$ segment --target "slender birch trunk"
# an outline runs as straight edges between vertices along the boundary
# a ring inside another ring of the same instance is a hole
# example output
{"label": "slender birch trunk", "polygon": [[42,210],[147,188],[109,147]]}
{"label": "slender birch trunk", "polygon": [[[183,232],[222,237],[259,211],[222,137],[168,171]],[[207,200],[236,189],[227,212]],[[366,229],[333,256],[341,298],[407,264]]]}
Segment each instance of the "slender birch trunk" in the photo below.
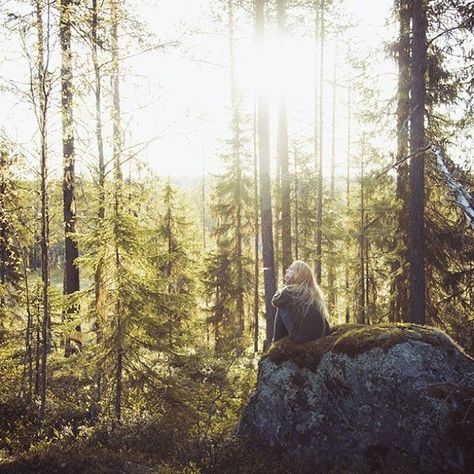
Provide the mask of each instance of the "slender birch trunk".
{"label": "slender birch trunk", "polygon": [[44,4],[42,0],[35,0],[35,8],[37,39],[38,96],[39,102],[38,114],[40,137],[40,164],[41,200],[41,272],[43,295],[42,299],[43,309],[42,313],[41,348],[41,361],[39,377],[39,392],[40,398],[39,421],[43,422],[45,413],[47,382],[47,357],[51,343],[49,330],[50,326],[49,301],[48,293],[49,285],[49,221],[47,176],[48,178],[47,157],[48,152],[47,145],[48,92],[47,77],[48,71],[49,45],[45,40],[45,34],[43,20],[43,14]]}

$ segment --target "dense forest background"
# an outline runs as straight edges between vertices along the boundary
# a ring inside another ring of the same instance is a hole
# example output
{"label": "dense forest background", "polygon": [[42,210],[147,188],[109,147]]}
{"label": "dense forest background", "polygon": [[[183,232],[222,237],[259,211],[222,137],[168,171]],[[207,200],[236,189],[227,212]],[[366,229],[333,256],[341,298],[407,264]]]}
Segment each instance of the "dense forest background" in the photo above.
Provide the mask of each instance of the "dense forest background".
{"label": "dense forest background", "polygon": [[[171,472],[292,472],[283,460],[246,451],[233,436],[241,409],[255,385],[258,360],[271,342],[274,312],[270,302],[285,270],[295,258],[309,262],[324,292],[333,326],[344,323],[416,322],[441,328],[474,355],[474,246],[473,175],[474,5],[466,0],[387,0],[384,23],[370,31],[370,6],[342,0],[276,0],[142,1],[6,0],[1,3],[1,36],[6,56],[0,62],[0,93],[6,106],[0,136],[0,471],[25,472]],[[177,114],[171,106],[201,95],[208,112],[190,121],[194,130],[173,134],[194,109]],[[157,70],[161,57],[180,58],[204,68],[196,77],[177,67]],[[161,26],[171,11],[188,19],[161,37],[149,22]],[[224,81],[205,80],[206,68],[223,70]],[[186,85],[189,95],[179,96],[180,84]]]}

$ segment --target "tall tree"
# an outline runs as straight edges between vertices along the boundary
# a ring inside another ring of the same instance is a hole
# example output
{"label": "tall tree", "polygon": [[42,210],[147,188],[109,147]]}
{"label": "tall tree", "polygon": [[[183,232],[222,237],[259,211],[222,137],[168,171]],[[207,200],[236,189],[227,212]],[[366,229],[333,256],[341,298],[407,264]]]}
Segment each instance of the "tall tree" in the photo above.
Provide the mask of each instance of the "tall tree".
{"label": "tall tree", "polygon": [[[408,318],[407,287],[406,283],[408,279],[406,263],[407,259],[406,250],[408,248],[407,233],[408,167],[407,162],[402,160],[408,153],[410,105],[410,40],[411,0],[396,0],[399,23],[399,35],[397,45],[398,73],[397,108],[397,162],[401,162],[397,168],[396,196],[400,204],[400,210],[398,214],[398,224],[397,237],[393,243],[399,246],[396,258],[391,265],[392,279],[391,301],[389,317],[390,321],[400,321]],[[400,240],[404,245],[399,245]]]}
{"label": "tall tree", "polygon": [[[424,214],[425,199],[424,164],[424,153],[419,153],[410,160],[409,180],[410,188],[410,218],[409,241],[410,279],[410,321],[425,324],[425,245]],[[411,93],[410,151],[413,155],[425,145],[425,112],[426,98],[425,75],[427,64],[427,48],[426,31],[427,27],[426,12],[426,6],[424,0],[413,0],[412,23]]]}
{"label": "tall tree", "polygon": [[[95,119],[96,136],[98,156],[98,226],[102,225],[105,217],[105,171],[104,148],[102,118],[102,92],[101,69],[99,61],[99,48],[100,42],[98,37],[99,19],[99,8],[96,0],[92,0],[91,29],[91,40],[92,58],[94,70]],[[97,342],[101,341],[103,327],[105,322],[105,310],[104,306],[105,302],[104,285],[102,278],[102,267],[100,261],[94,276],[95,286],[96,324]],[[98,386],[98,395],[100,399],[100,380]]]}
{"label": "tall tree", "polygon": [[260,260],[259,251],[259,204],[258,181],[258,164],[257,141],[257,113],[256,102],[254,99],[253,124],[253,165],[254,171],[253,175],[254,181],[254,193],[253,197],[254,203],[254,302],[253,306],[254,316],[254,352],[258,352],[259,344],[259,326],[260,292],[259,258]]}
{"label": "tall tree", "polygon": [[316,245],[316,281],[321,285],[322,263],[322,236],[323,214],[323,104],[324,82],[323,78],[324,68],[325,27],[324,8],[325,10],[325,1],[321,0],[319,8],[320,9],[319,18],[320,22],[319,27],[319,98],[318,108],[319,110],[318,125],[318,134],[319,146],[318,153],[319,159],[318,163],[317,200]]}
{"label": "tall tree", "polygon": [[[320,27],[321,23],[320,16],[321,10],[318,5],[319,0],[315,0],[314,5],[314,9],[315,13],[314,18],[314,89],[313,120],[313,150],[314,166],[316,181],[315,179],[314,187],[317,191],[318,187],[318,181],[317,177],[319,172],[319,150],[320,152],[319,143],[320,139],[319,118],[320,118],[319,111],[320,104],[319,91],[319,81],[321,80],[320,73],[320,49],[319,45],[320,35]],[[318,236],[317,225],[315,228],[314,237],[317,242]],[[317,255],[315,260],[317,262]]]}
{"label": "tall tree", "polygon": [[[335,180],[336,142],[336,94],[337,86],[336,82],[337,64],[337,44],[334,56],[333,74],[332,83],[332,105],[331,128],[331,150],[330,177],[329,208],[332,220],[334,219],[336,203]],[[336,276],[334,248],[334,242],[331,237],[328,241],[328,287],[328,309],[330,314],[333,314],[336,308],[336,300],[337,296],[336,283]]]}
{"label": "tall tree", "polygon": [[[290,199],[289,163],[288,148],[288,132],[287,103],[286,84],[282,81],[280,85],[278,104],[278,127],[277,150],[277,157],[280,168],[280,180],[281,188],[280,192],[281,206],[281,228],[282,264],[283,274],[292,262],[291,210]],[[277,5],[277,22],[279,42],[281,51],[285,51],[286,32],[287,0],[278,0]],[[280,76],[284,78],[286,65],[284,60],[280,60]],[[283,53],[280,57],[283,59],[286,55]]]}
{"label": "tall tree", "polygon": [[235,187],[235,248],[237,272],[237,314],[239,326],[239,335],[242,336],[244,332],[244,298],[243,242],[242,221],[243,217],[242,174],[241,151],[241,133],[239,95],[235,71],[235,40],[234,35],[235,25],[233,0],[228,0],[228,22],[230,69],[230,87],[232,118],[231,128],[233,133],[232,142],[232,151],[235,169],[236,186]]}
{"label": "tall tree", "polygon": [[[78,247],[76,242],[70,235],[75,232],[76,215],[74,202],[75,186],[75,160],[74,137],[73,106],[73,73],[71,41],[72,0],[61,0],[59,5],[60,19],[60,39],[62,63],[61,70],[61,86],[63,161],[63,201],[65,244],[64,277],[63,291],[66,296],[80,290],[79,269],[75,264],[75,260],[78,256]],[[68,332],[65,343],[65,355],[69,356],[71,352],[71,339]],[[74,305],[68,303],[66,312],[70,315],[75,313],[77,309]],[[81,327],[77,325],[75,330],[80,331]]]}
{"label": "tall tree", "polygon": [[[117,285],[119,289],[123,283],[121,269],[119,216],[121,212],[121,205],[123,181],[121,167],[122,145],[122,132],[120,98],[120,78],[118,32],[119,18],[119,6],[117,0],[111,0],[111,63],[112,67],[111,76],[112,98],[113,144],[114,180],[114,207],[115,223],[114,227],[115,255],[115,268]],[[121,295],[117,293],[115,304],[116,344],[115,350],[116,358],[115,399],[115,417],[117,421],[121,421],[123,381],[124,345],[124,339],[125,335],[123,317],[123,308]]]}
{"label": "tall tree", "polygon": [[[269,119],[267,98],[266,97],[263,70],[261,68],[259,76],[257,104],[258,112],[258,145],[260,180],[261,229],[262,235],[262,245],[265,294],[266,326],[266,333],[265,348],[269,346],[273,335],[273,327],[275,310],[270,302],[276,290],[275,269],[273,238],[270,173]],[[259,57],[263,59],[264,29],[265,22],[264,11],[265,0],[255,0],[255,9],[256,40]],[[263,62],[259,61],[260,69]]]}
{"label": "tall tree", "polygon": [[164,248],[158,252],[158,267],[166,280],[166,292],[169,303],[164,316],[168,316],[165,322],[170,352],[178,348],[185,332],[183,330],[184,324],[192,314],[192,309],[196,306],[194,299],[195,277],[191,269],[196,266],[193,260],[193,254],[190,242],[191,227],[192,223],[189,218],[189,211],[179,199],[178,193],[169,182],[164,186],[163,192],[160,197],[164,207],[158,227],[158,241]]}
{"label": "tall tree", "polygon": [[362,146],[360,162],[360,211],[359,234],[359,251],[360,265],[359,269],[360,281],[359,306],[358,323],[365,324],[366,322],[366,279],[365,275],[366,271],[365,258],[366,245],[365,230],[366,226],[365,211],[364,181],[365,141],[365,137],[362,138]]}
{"label": "tall tree", "polygon": [[[352,79],[351,70],[349,67],[347,90],[347,136],[346,169],[346,210],[347,216],[349,216],[350,206],[350,175],[351,153],[351,134],[352,104]],[[350,292],[349,285],[349,265],[346,261],[345,270],[345,292],[346,296],[345,319],[346,324],[350,322],[350,311],[349,296]],[[350,56],[350,48],[349,50],[349,58]]]}
{"label": "tall tree", "polygon": [[48,177],[47,158],[48,151],[47,144],[47,124],[49,100],[49,79],[48,74],[49,48],[49,23],[47,27],[46,35],[48,39],[46,42],[43,20],[43,14],[44,4],[43,0],[35,0],[35,7],[37,42],[37,92],[38,102],[37,113],[40,135],[40,169],[41,203],[41,254],[42,302],[43,309],[41,334],[42,338],[40,382],[40,401],[39,418],[41,422],[44,418],[46,402],[47,368],[47,356],[50,345],[50,337],[49,333],[50,321],[48,292],[49,286],[49,220],[47,175]]}
{"label": "tall tree", "polygon": [[293,172],[294,190],[293,194],[294,206],[293,210],[294,224],[294,237],[293,241],[294,245],[294,251],[295,259],[299,259],[299,246],[300,242],[299,233],[300,229],[299,228],[299,181],[298,177],[299,171],[299,151],[296,146],[293,151]]}

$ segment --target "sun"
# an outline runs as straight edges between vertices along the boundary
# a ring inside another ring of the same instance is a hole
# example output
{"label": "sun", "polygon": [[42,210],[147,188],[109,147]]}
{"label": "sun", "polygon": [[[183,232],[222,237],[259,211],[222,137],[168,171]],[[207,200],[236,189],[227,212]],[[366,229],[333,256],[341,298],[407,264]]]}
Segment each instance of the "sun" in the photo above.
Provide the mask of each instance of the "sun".
{"label": "sun", "polygon": [[265,40],[261,55],[257,50],[255,42],[251,40],[243,42],[238,46],[237,78],[241,92],[250,94],[260,88],[265,94],[271,108],[278,103],[283,94],[296,105],[306,104],[314,91],[314,41],[310,38],[293,37],[288,36],[283,44],[277,35],[269,35]]}

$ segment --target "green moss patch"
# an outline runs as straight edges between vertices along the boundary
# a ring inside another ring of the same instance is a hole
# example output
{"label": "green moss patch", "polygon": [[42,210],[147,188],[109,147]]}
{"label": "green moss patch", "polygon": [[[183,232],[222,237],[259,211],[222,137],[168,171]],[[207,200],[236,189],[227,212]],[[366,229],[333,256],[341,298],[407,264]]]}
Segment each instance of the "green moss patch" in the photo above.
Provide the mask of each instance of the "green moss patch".
{"label": "green moss patch", "polygon": [[432,327],[413,324],[396,323],[398,324],[365,325],[355,324],[347,324],[336,326],[328,336],[303,344],[294,344],[286,338],[276,342],[262,358],[269,357],[274,363],[279,364],[288,360],[294,361],[298,366],[316,370],[324,354],[330,351],[355,356],[378,347],[387,350],[398,344],[410,341],[421,341],[432,345],[452,354],[457,351],[464,351],[445,333]]}

